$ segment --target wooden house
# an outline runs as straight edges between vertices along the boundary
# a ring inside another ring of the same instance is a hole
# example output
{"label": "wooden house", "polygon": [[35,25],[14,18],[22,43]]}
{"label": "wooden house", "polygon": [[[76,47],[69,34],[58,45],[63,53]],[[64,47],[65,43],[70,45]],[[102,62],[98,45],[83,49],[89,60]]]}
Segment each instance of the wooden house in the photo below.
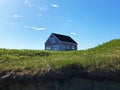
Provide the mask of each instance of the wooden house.
{"label": "wooden house", "polygon": [[45,50],[52,50],[63,51],[76,50],[77,50],[77,42],[76,42],[69,36],[59,34],[53,33],[49,36],[49,37],[45,43]]}

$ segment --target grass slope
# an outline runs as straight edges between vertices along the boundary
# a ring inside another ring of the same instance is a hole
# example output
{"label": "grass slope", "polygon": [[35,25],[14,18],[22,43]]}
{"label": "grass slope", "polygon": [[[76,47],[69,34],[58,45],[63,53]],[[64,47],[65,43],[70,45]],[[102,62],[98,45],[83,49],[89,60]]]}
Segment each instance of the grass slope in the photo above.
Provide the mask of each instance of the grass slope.
{"label": "grass slope", "polygon": [[[109,72],[112,73],[110,72],[115,73],[110,75],[113,75],[115,77],[114,75],[118,75],[120,72],[120,39],[115,39],[117,40],[113,40],[98,46],[97,47],[86,50],[76,51],[68,51],[49,51],[31,50],[26,50],[4,49],[0,49],[0,68],[1,78],[4,74],[2,73],[8,73],[12,71],[14,72],[16,71],[20,72],[19,75],[29,74],[34,75],[45,73],[50,71],[51,70],[55,72],[55,71],[59,73],[59,69],[60,70],[66,69],[63,71],[68,73],[65,74],[69,74],[74,73],[69,69],[72,69],[74,67],[79,67],[79,70],[81,70],[85,71],[89,73],[103,73],[103,75]],[[76,72],[79,72],[78,69],[76,69]],[[75,72],[75,68],[73,71]]]}

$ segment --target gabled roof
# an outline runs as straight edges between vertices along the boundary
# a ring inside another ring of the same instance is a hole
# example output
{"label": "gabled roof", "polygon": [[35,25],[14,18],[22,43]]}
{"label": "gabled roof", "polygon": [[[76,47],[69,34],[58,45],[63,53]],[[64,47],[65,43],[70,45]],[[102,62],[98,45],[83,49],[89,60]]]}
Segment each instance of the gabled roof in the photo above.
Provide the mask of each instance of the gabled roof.
{"label": "gabled roof", "polygon": [[51,34],[54,34],[60,41],[72,43],[78,44],[69,36],[64,35],[53,33]]}

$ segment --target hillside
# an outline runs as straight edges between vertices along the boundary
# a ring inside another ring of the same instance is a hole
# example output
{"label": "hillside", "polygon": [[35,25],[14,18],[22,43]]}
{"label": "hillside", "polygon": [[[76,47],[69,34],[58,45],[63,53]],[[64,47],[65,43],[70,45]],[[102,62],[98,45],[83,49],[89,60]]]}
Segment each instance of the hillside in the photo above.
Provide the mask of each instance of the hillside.
{"label": "hillside", "polygon": [[78,51],[63,51],[65,52],[59,51],[50,51],[30,50],[25,50],[5,49],[0,49],[0,83],[4,81],[9,80],[16,81],[23,80],[25,83],[25,81],[27,77],[27,82],[32,79],[34,78],[36,82],[38,79],[43,80],[51,80],[66,79],[77,75],[83,78],[105,79],[115,80],[119,80],[120,82],[120,39],[116,39],[103,44],[91,49]]}

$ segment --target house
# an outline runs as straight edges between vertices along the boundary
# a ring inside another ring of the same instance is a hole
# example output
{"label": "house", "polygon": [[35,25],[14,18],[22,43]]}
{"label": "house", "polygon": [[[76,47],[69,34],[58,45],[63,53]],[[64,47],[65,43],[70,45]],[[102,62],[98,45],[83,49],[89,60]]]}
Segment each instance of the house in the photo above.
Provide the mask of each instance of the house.
{"label": "house", "polygon": [[49,36],[49,37],[45,43],[45,50],[52,50],[65,51],[73,50],[77,50],[77,42],[76,42],[69,36],[59,34],[53,33]]}

